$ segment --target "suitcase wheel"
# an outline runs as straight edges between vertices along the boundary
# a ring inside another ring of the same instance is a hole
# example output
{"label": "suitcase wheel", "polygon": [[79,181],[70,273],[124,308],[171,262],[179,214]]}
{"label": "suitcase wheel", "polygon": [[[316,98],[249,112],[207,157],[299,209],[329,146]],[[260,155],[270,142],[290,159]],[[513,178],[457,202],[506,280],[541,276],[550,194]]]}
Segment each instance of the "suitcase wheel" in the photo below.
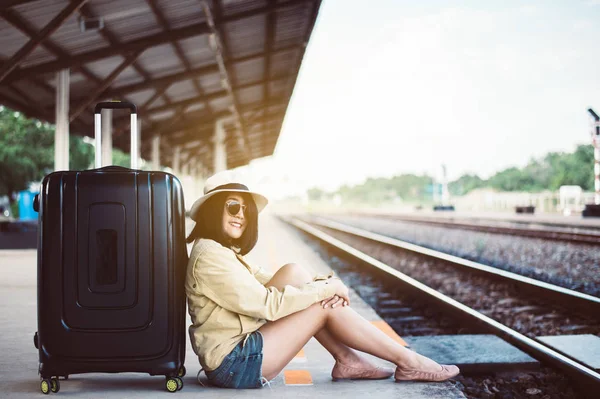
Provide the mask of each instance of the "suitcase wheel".
{"label": "suitcase wheel", "polygon": [[177,391],[178,389],[179,391],[179,384],[178,380],[181,380],[177,377],[169,377],[166,381],[166,387],[167,391],[172,392],[172,393]]}
{"label": "suitcase wheel", "polygon": [[55,393],[59,392],[60,388],[60,383],[58,378],[54,377],[50,379],[50,388],[53,393]]}
{"label": "suitcase wheel", "polygon": [[178,390],[182,390],[183,388],[183,379],[179,377],[176,377],[178,385]]}
{"label": "suitcase wheel", "polygon": [[41,392],[44,394],[49,394],[50,392],[50,388],[51,384],[49,379],[43,379],[41,382],[40,389],[41,387]]}
{"label": "suitcase wheel", "polygon": [[179,370],[177,376],[180,377],[180,378],[185,376],[186,374],[186,370],[185,366],[182,366]]}

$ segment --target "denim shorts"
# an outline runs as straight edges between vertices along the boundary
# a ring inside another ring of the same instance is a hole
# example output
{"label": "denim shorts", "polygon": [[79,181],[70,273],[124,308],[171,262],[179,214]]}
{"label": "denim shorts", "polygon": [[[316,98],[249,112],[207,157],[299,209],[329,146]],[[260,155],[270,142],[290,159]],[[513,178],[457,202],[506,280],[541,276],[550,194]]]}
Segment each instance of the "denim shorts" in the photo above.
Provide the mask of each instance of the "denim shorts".
{"label": "denim shorts", "polygon": [[267,380],[262,377],[263,343],[263,338],[261,333],[257,330],[249,335],[246,340],[239,343],[223,360],[220,366],[216,370],[206,372],[208,380],[214,385],[225,388],[260,388],[265,384],[262,382]]}

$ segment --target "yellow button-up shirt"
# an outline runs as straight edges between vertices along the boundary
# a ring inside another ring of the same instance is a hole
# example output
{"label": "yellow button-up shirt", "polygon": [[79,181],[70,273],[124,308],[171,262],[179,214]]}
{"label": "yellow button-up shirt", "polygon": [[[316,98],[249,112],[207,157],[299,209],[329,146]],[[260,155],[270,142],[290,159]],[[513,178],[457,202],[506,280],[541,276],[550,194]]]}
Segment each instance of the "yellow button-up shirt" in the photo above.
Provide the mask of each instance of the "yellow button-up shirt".
{"label": "yellow button-up shirt", "polygon": [[204,369],[211,370],[217,369],[225,356],[230,353],[237,344],[268,321],[273,321],[304,309],[319,301],[335,295],[335,288],[324,279],[319,279],[299,287],[287,286],[281,291],[274,287],[264,287],[273,275],[260,268],[251,266],[244,258],[233,250],[209,239],[200,239],[195,242],[188,264],[185,285],[189,311],[192,322],[189,331],[192,347]]}

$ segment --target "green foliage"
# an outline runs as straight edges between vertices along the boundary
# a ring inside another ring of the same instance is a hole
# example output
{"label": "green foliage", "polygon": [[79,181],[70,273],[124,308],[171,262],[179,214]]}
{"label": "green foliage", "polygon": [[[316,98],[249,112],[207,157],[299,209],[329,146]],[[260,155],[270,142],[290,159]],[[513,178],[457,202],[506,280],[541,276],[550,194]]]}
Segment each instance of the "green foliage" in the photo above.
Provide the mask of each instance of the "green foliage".
{"label": "green foliage", "polygon": [[455,195],[463,195],[475,189],[483,187],[486,185],[486,182],[477,175],[465,174],[455,181],[449,183],[448,187],[450,194]]}
{"label": "green foliage", "polygon": [[53,155],[53,129],[48,125],[34,119],[27,119],[22,115],[7,108],[0,106],[0,195],[8,195],[11,202],[15,200],[15,193],[28,187],[29,182],[41,179],[44,175],[52,169],[54,160]]}
{"label": "green foliage", "polygon": [[426,175],[422,176],[408,174],[404,175],[395,176],[390,179],[382,178],[369,178],[363,184],[351,187],[346,185],[341,187],[337,192],[344,202],[379,204],[385,202],[398,201],[408,199],[425,200],[428,196],[426,187],[432,184],[432,178]]}
{"label": "green foliage", "polygon": [[89,169],[94,167],[94,160],[95,156],[94,147],[90,144],[85,143],[82,138],[78,136],[70,135],[69,140],[69,170],[82,170]]}
{"label": "green foliage", "polygon": [[555,152],[549,153],[541,160],[531,160],[523,169],[510,168],[496,174],[489,179],[487,186],[504,191],[520,191],[537,192],[545,190],[558,190],[561,185],[579,185],[586,191],[593,191],[593,181],[594,177],[593,166],[594,162],[593,147],[589,145],[579,145],[573,153],[559,153]]}
{"label": "green foliage", "polygon": [[[26,119],[23,115],[0,105],[0,196],[7,195],[12,204],[16,199],[16,193],[27,188],[31,182],[39,181],[54,169],[54,126],[39,121],[35,119]],[[84,142],[81,136],[69,135],[69,170],[82,170],[94,168],[94,147]],[[114,148],[113,153],[114,165],[130,167],[130,156]]]}
{"label": "green foliage", "polygon": [[10,213],[13,218],[18,218],[19,216],[19,205],[17,201],[15,201],[10,204]]}
{"label": "green foliage", "polygon": [[125,167],[129,168],[131,165],[131,158],[129,154],[125,153],[120,150],[116,149],[113,149],[112,154],[112,161],[113,165]]}
{"label": "green foliage", "polygon": [[[538,160],[533,159],[524,167],[520,169],[515,167],[508,168],[497,173],[487,180],[481,179],[478,175],[466,174],[447,185],[451,195],[464,195],[475,189],[482,188],[491,188],[501,191],[514,191],[537,192],[545,190],[557,191],[561,185],[579,185],[586,191],[594,191],[594,148],[590,145],[579,145],[573,153],[563,153],[553,152]],[[339,188],[337,192],[325,195],[319,188],[313,188],[308,191],[308,195],[311,200],[322,200],[339,193],[344,202],[375,204],[396,201],[428,201],[432,200],[431,187],[433,180],[429,175],[419,176],[409,174],[385,178],[369,178],[362,184],[354,186],[345,185]]]}
{"label": "green foliage", "polygon": [[308,198],[312,201],[319,201],[325,198],[326,193],[322,190],[318,188],[312,188],[307,191]]}

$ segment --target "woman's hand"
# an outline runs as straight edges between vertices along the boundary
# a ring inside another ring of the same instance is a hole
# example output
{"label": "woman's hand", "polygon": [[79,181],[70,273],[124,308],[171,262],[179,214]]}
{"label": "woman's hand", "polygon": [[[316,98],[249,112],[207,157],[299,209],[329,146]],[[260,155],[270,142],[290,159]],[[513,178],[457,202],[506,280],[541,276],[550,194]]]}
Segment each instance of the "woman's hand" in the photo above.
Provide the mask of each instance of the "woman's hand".
{"label": "woman's hand", "polygon": [[339,278],[333,278],[328,279],[328,284],[334,284],[336,289],[334,296],[326,299],[321,302],[322,306],[326,308],[330,306],[333,308],[341,305],[344,306],[348,306],[350,302],[349,297],[349,291],[348,289]]}
{"label": "woman's hand", "polygon": [[322,301],[321,302],[321,306],[322,304],[323,308],[327,308],[329,307],[334,308],[338,306],[345,306],[345,300],[338,296],[339,295],[335,295]]}

